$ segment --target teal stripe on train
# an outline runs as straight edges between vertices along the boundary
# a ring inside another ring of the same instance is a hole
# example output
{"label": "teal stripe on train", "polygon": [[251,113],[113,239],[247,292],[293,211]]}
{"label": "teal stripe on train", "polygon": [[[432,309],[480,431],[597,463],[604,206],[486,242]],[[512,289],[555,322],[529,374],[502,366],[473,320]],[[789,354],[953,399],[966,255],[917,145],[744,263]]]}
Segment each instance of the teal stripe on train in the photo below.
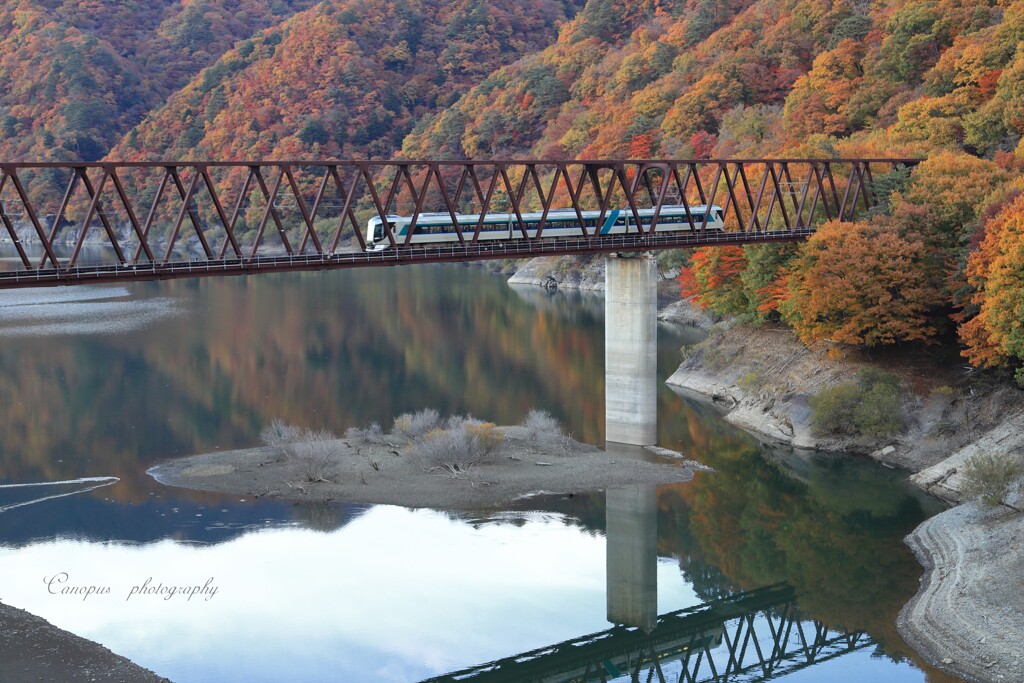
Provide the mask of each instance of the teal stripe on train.
{"label": "teal stripe on train", "polygon": [[621,211],[615,208],[609,215],[605,223],[602,227],[600,233],[602,235],[608,234],[620,215]]}

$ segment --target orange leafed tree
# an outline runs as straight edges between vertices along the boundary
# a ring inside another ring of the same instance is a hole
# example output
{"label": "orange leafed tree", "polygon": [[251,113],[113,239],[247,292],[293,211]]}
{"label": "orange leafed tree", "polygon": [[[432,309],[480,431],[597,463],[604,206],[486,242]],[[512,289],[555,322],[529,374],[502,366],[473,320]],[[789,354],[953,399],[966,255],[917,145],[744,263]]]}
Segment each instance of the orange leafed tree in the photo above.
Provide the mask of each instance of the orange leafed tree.
{"label": "orange leafed tree", "polygon": [[980,366],[1000,366],[1011,358],[1024,359],[1024,250],[1024,196],[1018,196],[985,225],[985,237],[978,249],[971,254],[968,261],[967,278],[974,291],[969,303],[978,313],[961,325],[958,330],[965,347],[963,354],[973,364]]}
{"label": "orange leafed tree", "polygon": [[860,346],[874,346],[914,340],[930,341],[936,333],[928,314],[936,296],[923,266],[926,250],[920,241],[902,237],[884,221],[872,224],[832,221],[825,224],[809,240],[791,267],[789,295],[779,309],[805,344],[826,340]]}

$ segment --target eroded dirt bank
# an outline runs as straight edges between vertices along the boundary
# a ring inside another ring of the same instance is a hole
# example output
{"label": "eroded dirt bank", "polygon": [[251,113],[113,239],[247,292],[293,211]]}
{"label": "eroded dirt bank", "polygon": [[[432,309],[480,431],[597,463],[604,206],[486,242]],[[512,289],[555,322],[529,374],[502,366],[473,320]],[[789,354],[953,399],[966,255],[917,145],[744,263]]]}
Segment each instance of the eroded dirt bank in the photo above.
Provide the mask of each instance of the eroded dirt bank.
{"label": "eroded dirt bank", "polygon": [[[934,357],[927,348],[875,356],[832,355],[826,348],[807,349],[788,328],[779,325],[717,327],[706,341],[694,348],[666,383],[680,392],[708,398],[722,409],[727,420],[762,437],[804,448],[863,454],[914,473],[938,466],[917,483],[929,491],[948,471],[961,465],[962,455],[943,466],[942,462],[973,445],[991,443],[1004,450],[1024,447],[1024,425],[1024,393],[1013,386],[970,371],[954,356]],[[900,381],[900,402],[905,429],[886,437],[833,436],[816,434],[812,428],[810,398],[820,391],[843,382],[855,381],[863,368],[875,368],[896,374]],[[958,492],[939,488],[931,492],[951,502],[959,502]]]}
{"label": "eroded dirt bank", "polygon": [[984,510],[979,503],[966,503],[928,519],[907,537],[907,542],[925,569],[920,591],[900,612],[897,625],[903,638],[927,660],[970,681],[1017,682],[1024,674],[1024,652],[1021,641],[1024,628],[1024,516],[1007,508]]}

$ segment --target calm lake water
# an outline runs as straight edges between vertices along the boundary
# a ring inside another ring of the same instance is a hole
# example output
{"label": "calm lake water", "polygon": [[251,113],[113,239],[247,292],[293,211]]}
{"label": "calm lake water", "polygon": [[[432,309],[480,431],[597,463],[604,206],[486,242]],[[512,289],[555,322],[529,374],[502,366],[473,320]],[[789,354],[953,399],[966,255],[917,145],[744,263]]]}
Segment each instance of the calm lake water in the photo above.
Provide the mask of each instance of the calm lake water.
{"label": "calm lake water", "polygon": [[[165,489],[144,474],[150,465],[180,455],[257,445],[259,430],[273,419],[336,432],[426,407],[512,425],[534,407],[550,411],[579,440],[603,445],[603,301],[600,297],[511,288],[498,276],[450,265],[0,293],[0,599],[104,645],[175,681],[419,681],[532,651],[543,680],[581,680],[584,673],[555,666],[560,652],[594,650],[608,680],[631,680],[615,648],[640,631],[609,623],[606,530],[618,523],[601,492],[530,499],[506,509],[457,514],[386,506],[302,504]],[[895,615],[916,590],[921,571],[901,538],[937,507],[901,483],[897,473],[844,459],[768,448],[722,421],[714,410],[659,388],[659,442],[714,466],[718,472],[645,493],[654,512],[649,523],[656,596],[649,613],[663,615],[780,583],[796,595],[796,606],[770,605],[748,621],[763,648],[780,622],[798,631],[819,625],[827,637],[850,633],[847,645],[788,659],[786,681],[952,681],[921,664],[895,631]],[[695,338],[679,328],[659,329],[659,375],[662,380],[676,368],[680,344]],[[708,652],[725,653],[737,630],[728,623],[701,631]],[[658,664],[668,680],[678,680],[690,643]],[[612,629],[597,645],[551,646]],[[58,594],[62,585],[100,588],[88,597]],[[473,680],[522,680],[479,673]],[[169,588],[201,588],[190,598]],[[70,482],[35,488],[12,484]],[[669,627],[665,615],[651,637]]]}

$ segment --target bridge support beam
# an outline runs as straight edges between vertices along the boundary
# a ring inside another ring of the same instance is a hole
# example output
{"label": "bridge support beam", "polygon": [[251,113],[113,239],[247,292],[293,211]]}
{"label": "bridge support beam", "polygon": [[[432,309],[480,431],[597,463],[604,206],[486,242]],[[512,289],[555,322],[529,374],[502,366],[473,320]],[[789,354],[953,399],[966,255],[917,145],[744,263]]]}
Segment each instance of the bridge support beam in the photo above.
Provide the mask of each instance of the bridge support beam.
{"label": "bridge support beam", "polygon": [[656,296],[657,266],[654,259],[647,255],[638,257],[606,257],[605,322],[605,391],[606,441],[638,445],[651,445],[657,442],[657,378],[657,311]]}

